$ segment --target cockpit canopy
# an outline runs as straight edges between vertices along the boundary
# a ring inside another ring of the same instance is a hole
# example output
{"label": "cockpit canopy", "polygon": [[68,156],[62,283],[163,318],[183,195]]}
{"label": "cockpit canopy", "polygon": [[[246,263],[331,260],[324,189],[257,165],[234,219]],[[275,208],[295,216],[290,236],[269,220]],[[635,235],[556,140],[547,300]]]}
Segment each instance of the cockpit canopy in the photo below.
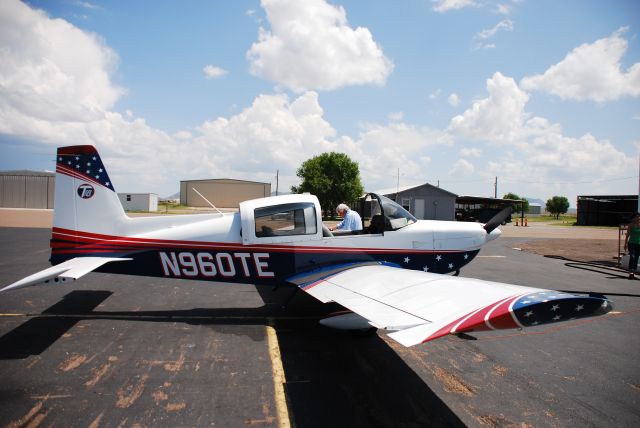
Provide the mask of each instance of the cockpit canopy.
{"label": "cockpit canopy", "polygon": [[415,217],[401,206],[394,201],[384,196],[378,195],[374,193],[369,193],[364,197],[362,210],[365,217],[371,217],[369,228],[371,233],[381,233],[384,231],[391,231],[400,229],[417,221]]}
{"label": "cockpit canopy", "polygon": [[395,231],[416,222],[416,218],[393,200],[370,192],[353,209],[359,213],[363,221],[363,229],[354,231],[337,231],[333,235],[322,222],[322,211],[318,200],[315,196],[302,194],[263,198],[245,201],[240,204],[241,235],[244,245],[261,244],[272,244],[309,241],[333,237],[368,234],[382,234],[388,231]]}

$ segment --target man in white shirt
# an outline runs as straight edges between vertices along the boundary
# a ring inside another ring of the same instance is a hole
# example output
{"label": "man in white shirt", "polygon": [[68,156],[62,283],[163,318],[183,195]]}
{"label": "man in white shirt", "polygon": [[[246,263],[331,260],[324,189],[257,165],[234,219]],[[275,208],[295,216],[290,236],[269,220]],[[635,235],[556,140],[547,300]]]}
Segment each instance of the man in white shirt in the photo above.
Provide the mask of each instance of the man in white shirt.
{"label": "man in white shirt", "polygon": [[346,204],[341,204],[336,208],[337,214],[343,218],[343,219],[339,224],[329,229],[333,231],[335,230],[348,231],[357,231],[363,229],[362,222],[360,215],[355,211],[351,210]]}

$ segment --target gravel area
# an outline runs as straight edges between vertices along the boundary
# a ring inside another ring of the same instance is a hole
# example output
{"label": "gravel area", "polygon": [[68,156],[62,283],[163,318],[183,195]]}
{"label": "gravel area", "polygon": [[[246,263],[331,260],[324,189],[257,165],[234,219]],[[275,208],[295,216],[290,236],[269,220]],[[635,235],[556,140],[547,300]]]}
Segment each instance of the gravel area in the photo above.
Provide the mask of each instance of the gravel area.
{"label": "gravel area", "polygon": [[602,228],[567,226],[557,226],[544,223],[530,223],[529,227],[517,227],[511,224],[501,227],[504,237],[522,238],[522,242],[517,245],[521,250],[549,257],[556,257],[585,262],[595,262],[607,264],[617,264],[619,245],[621,250],[623,235],[619,241],[619,231],[615,228]]}

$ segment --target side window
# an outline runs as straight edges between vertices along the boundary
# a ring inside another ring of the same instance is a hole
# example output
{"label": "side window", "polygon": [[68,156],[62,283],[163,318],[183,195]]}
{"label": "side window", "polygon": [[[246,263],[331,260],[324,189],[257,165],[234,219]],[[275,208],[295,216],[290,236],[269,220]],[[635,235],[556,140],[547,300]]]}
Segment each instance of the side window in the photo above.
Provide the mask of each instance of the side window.
{"label": "side window", "polygon": [[255,233],[256,237],[282,236],[301,235],[313,235],[317,233],[317,220],[315,206],[313,203],[293,203],[255,209],[254,213],[255,223]]}

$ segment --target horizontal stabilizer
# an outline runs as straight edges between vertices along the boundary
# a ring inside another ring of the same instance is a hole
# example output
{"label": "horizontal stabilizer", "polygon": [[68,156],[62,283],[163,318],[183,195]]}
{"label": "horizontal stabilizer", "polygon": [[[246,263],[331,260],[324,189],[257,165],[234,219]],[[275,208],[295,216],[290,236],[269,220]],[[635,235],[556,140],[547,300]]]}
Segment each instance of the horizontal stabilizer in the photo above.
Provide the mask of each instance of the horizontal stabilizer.
{"label": "horizontal stabilizer", "polygon": [[0,290],[2,292],[26,287],[40,284],[63,283],[71,280],[75,280],[109,262],[124,261],[133,260],[129,258],[86,257],[79,257],[64,262],[24,278],[5,287]]}

